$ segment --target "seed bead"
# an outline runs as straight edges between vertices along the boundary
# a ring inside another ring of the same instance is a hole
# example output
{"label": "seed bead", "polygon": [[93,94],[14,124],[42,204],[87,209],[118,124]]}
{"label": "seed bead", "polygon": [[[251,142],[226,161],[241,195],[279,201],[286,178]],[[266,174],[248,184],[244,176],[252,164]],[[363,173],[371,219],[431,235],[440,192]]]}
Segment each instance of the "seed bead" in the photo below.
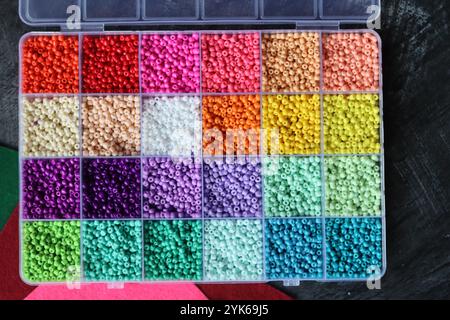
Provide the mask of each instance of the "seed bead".
{"label": "seed bead", "polygon": [[366,279],[377,270],[381,272],[383,264],[382,245],[382,224],[380,219],[366,219],[357,218],[353,219],[327,219],[326,226],[327,260],[327,278],[338,279],[344,278],[351,279]]}
{"label": "seed bead", "polygon": [[23,101],[23,112],[22,116],[23,122],[23,152],[25,156],[38,157],[63,156],[71,157],[80,155],[79,112],[79,105],[77,97],[55,97],[53,98],[25,98]]}
{"label": "seed bead", "polygon": [[326,198],[326,214],[330,216],[381,216],[381,184],[380,161],[379,157],[375,156],[367,157],[352,156],[354,157],[325,157]]}
{"label": "seed bead", "polygon": [[381,148],[380,141],[380,119],[379,96],[370,94],[354,94],[352,95],[328,95],[324,96],[324,128],[325,150],[325,154],[371,154],[380,153]]}
{"label": "seed bead", "polygon": [[71,281],[79,281],[79,275],[73,274],[75,270],[78,270],[80,265],[80,222],[76,221],[58,222],[23,222],[22,227],[22,274],[25,279],[30,282],[35,283]]}
{"label": "seed bead", "polygon": [[266,275],[268,279],[280,280],[289,279],[314,279],[321,278],[323,274],[323,236],[322,223],[321,219],[271,219],[266,221],[265,232],[265,237]]}
{"label": "seed bead", "polygon": [[321,145],[320,144],[321,135],[320,114],[320,95],[269,95],[263,97],[263,125],[265,138],[264,141],[264,153],[274,155],[299,155],[320,154]]}
{"label": "seed bead", "polygon": [[207,96],[203,97],[203,146],[204,154],[209,155],[259,155],[260,127],[260,96],[242,95],[240,96]]}
{"label": "seed bead", "polygon": [[82,229],[83,235],[83,268],[86,281],[135,281],[142,280],[142,221],[83,221]]}
{"label": "seed bead", "polygon": [[321,175],[321,161],[319,157],[309,157],[305,158],[295,157],[271,157],[264,160],[264,208],[266,217],[294,217],[317,216],[321,215],[322,188]]}
{"label": "seed bead", "polygon": [[263,92],[318,92],[320,88],[320,56],[319,33],[306,32],[304,33],[275,33],[271,34],[267,33],[263,34],[262,42],[263,66]]}
{"label": "seed bead", "polygon": [[205,279],[214,281],[253,280],[259,280],[263,277],[262,240],[262,225],[260,220],[211,220],[205,222],[205,240],[204,249]]}
{"label": "seed bead", "polygon": [[189,280],[198,281],[202,279],[202,221],[184,221],[176,220],[174,221],[151,221],[145,222],[144,227],[145,231],[144,246],[145,279],[150,280]]}
{"label": "seed bead", "polygon": [[22,50],[22,93],[63,93],[70,94],[79,92],[79,47],[78,36],[66,36],[59,35],[55,36],[30,36],[24,40]]}

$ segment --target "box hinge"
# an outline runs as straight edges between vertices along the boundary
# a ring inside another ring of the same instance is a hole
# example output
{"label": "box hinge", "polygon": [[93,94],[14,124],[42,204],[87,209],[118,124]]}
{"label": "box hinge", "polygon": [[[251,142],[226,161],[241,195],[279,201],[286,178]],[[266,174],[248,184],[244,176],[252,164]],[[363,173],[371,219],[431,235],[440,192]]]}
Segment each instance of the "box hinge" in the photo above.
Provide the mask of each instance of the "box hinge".
{"label": "box hinge", "polygon": [[285,280],[287,281],[283,281],[283,285],[286,287],[293,287],[298,286],[300,285],[300,281],[298,280]]}
{"label": "box hinge", "polygon": [[81,24],[73,23],[67,22],[69,23],[62,24],[61,27],[61,32],[78,32],[83,31],[102,32],[106,29],[104,24],[89,24],[85,23]]}
{"label": "box hinge", "polygon": [[302,21],[296,23],[296,29],[301,30],[338,30],[340,27],[340,22],[338,21],[320,21],[319,23],[316,21]]}

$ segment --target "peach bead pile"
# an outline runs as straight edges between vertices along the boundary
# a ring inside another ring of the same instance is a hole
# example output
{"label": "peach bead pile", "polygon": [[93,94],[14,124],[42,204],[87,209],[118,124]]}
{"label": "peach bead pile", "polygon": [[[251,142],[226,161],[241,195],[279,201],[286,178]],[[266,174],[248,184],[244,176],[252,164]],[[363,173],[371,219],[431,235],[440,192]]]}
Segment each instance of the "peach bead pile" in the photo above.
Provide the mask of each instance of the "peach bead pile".
{"label": "peach bead pile", "polygon": [[100,97],[86,97],[83,102],[83,154],[86,156],[131,156],[140,154],[140,100],[138,96],[102,96]]}
{"label": "peach bead pile", "polygon": [[321,127],[320,122],[320,95],[271,95],[263,97],[263,123],[265,138],[265,142],[264,149],[266,153],[274,155],[280,154],[283,155],[296,154],[300,155],[311,154],[320,154]]}
{"label": "peach bead pile", "polygon": [[263,92],[318,92],[320,84],[320,54],[319,33],[279,33],[277,34],[264,34],[262,41],[263,67]]}
{"label": "peach bead pile", "polygon": [[37,36],[30,37],[24,41],[22,49],[22,93],[63,93],[67,94],[79,92],[79,42],[77,36]]}
{"label": "peach bead pile", "polygon": [[153,34],[153,35],[143,35],[141,46],[141,57],[142,91],[146,93],[158,92],[161,93],[197,93],[200,89],[200,53],[199,34],[194,34],[190,35],[186,34],[176,34],[165,35]]}
{"label": "peach bead pile", "polygon": [[202,65],[203,91],[208,92],[228,93],[229,92],[259,92],[260,88],[260,37],[258,33],[245,33],[225,34],[208,34],[202,35]]}
{"label": "peach bead pile", "polygon": [[380,126],[379,99],[378,95],[352,94],[354,95],[332,95],[324,97],[324,124],[325,146],[325,153],[330,154],[372,154],[380,152]]}
{"label": "peach bead pile", "polygon": [[381,53],[379,39],[372,31],[239,30],[235,31],[184,31],[88,32],[29,34],[21,41],[19,98],[20,108],[20,213],[22,273],[26,280],[37,285],[80,278],[82,282],[120,282],[182,281],[217,282],[326,280],[367,278],[366,269],[371,265],[383,268],[385,220],[384,207]]}
{"label": "peach bead pile", "polygon": [[378,90],[380,73],[378,40],[374,34],[368,33],[338,33],[334,34],[325,34],[323,37],[323,52],[324,58],[323,65],[324,73],[323,78],[325,90],[330,91],[363,91]]}
{"label": "peach bead pile", "polygon": [[74,97],[57,97],[50,98],[25,98],[23,102],[23,112],[22,116],[23,120],[23,153],[27,156],[37,157],[56,156],[78,156],[80,152],[79,113],[79,107],[78,98]]}
{"label": "peach bead pile", "polygon": [[259,154],[260,121],[260,96],[207,96],[203,98],[203,142],[204,154],[209,155],[220,155],[224,154],[231,155],[255,155]]}

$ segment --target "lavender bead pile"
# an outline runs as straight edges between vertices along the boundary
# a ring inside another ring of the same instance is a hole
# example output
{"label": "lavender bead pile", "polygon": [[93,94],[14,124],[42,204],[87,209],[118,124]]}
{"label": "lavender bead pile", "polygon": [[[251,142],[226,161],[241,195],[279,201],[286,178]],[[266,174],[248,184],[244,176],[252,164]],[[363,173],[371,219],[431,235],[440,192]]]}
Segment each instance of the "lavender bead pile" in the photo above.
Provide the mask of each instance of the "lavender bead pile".
{"label": "lavender bead pile", "polygon": [[225,159],[206,159],[203,170],[204,178],[204,212],[205,216],[210,218],[241,217],[260,217],[262,204],[261,167],[261,163],[259,159],[239,159],[233,160]]}
{"label": "lavender bead pile", "polygon": [[80,163],[79,159],[53,159],[51,160],[27,160],[23,162],[22,180],[23,186],[23,218],[28,219],[75,219],[80,217]]}
{"label": "lavender bead pile", "polygon": [[130,159],[123,158],[119,159],[87,159],[83,160],[83,217],[87,219],[138,218],[141,217],[141,164],[140,159]]}
{"label": "lavender bead pile", "polygon": [[182,218],[200,218],[202,214],[201,201],[202,190],[201,181],[201,164],[191,159],[148,158],[143,160],[143,213],[145,218],[161,218],[165,219]]}

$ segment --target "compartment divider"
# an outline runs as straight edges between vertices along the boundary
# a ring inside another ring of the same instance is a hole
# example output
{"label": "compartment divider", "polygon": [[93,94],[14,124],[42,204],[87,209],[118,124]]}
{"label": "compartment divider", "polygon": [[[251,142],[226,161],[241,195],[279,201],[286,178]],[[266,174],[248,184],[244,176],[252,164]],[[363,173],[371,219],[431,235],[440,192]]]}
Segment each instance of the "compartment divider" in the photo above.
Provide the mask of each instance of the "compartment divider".
{"label": "compartment divider", "polygon": [[144,203],[143,184],[143,176],[144,178],[143,167],[144,156],[143,149],[143,134],[143,111],[144,102],[143,104],[142,83],[142,64],[142,56],[141,52],[142,46],[142,32],[138,32],[138,63],[139,81],[140,115],[140,168],[141,166],[140,175],[140,182],[141,218],[141,278],[144,283],[145,279],[145,253],[144,248],[145,242],[145,238],[144,231],[145,233],[144,222],[144,211],[143,207]]}
{"label": "compartment divider", "polygon": [[80,272],[80,281],[85,283],[84,266],[84,257],[83,234],[83,149],[83,105],[82,86],[83,82],[82,78],[83,74],[82,70],[83,64],[83,34],[79,33],[79,69],[79,88],[78,92],[79,108],[79,140],[80,146],[79,150],[80,184],[80,240],[80,264],[79,268]]}
{"label": "compartment divider", "polygon": [[205,281],[206,277],[205,272],[206,268],[205,267],[205,221],[204,198],[204,159],[203,138],[204,134],[203,129],[203,68],[202,64],[203,58],[202,41],[202,37],[203,33],[199,31],[199,59],[200,63],[199,78],[199,85],[200,107],[200,123],[201,127],[200,148],[201,182],[201,212],[202,234],[202,273],[201,280]]}
{"label": "compartment divider", "polygon": [[262,194],[261,207],[262,238],[262,272],[263,270],[262,279],[267,281],[266,264],[266,258],[265,254],[266,250],[265,245],[265,203],[264,180],[264,173],[265,175],[264,166],[264,161],[267,159],[264,153],[264,149],[265,135],[264,131],[263,110],[263,53],[262,47],[263,43],[263,38],[264,32],[260,30],[259,34],[260,38],[260,94],[259,92],[260,100],[260,148],[259,152],[261,167],[261,190]]}

